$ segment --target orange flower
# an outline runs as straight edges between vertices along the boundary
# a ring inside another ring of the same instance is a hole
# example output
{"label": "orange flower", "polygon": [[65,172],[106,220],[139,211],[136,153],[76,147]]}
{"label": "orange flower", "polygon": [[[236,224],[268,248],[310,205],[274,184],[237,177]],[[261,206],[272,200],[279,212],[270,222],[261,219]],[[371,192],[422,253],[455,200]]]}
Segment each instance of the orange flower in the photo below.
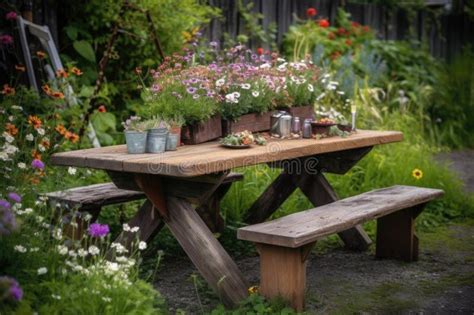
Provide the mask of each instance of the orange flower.
{"label": "orange flower", "polygon": [[34,127],[36,129],[40,128],[42,124],[42,122],[40,118],[36,116],[30,115],[28,118],[28,123]]}
{"label": "orange flower", "polygon": [[31,154],[33,158],[34,159],[41,160],[41,153],[34,149],[33,149]]}
{"label": "orange flower", "polygon": [[56,71],[56,77],[59,78],[66,78],[68,77],[68,73],[63,69],[60,69]]}
{"label": "orange flower", "polygon": [[58,124],[55,128],[55,129],[59,134],[64,136],[65,135],[67,131],[65,127],[61,124],[59,126]]}
{"label": "orange flower", "polygon": [[20,72],[25,72],[26,70],[25,66],[21,65],[15,65],[15,69]]}
{"label": "orange flower", "polygon": [[142,71],[141,67],[136,67],[135,69],[135,73],[138,75],[142,73]]}
{"label": "orange flower", "polygon": [[67,139],[73,143],[74,143],[78,142],[79,138],[79,136],[77,134],[67,131],[64,136]]}
{"label": "orange flower", "polygon": [[51,95],[52,91],[50,87],[48,87],[50,86],[46,84],[42,86],[42,90],[48,95]]}
{"label": "orange flower", "polygon": [[44,59],[46,57],[46,53],[42,51],[37,51],[36,54],[39,59]]}
{"label": "orange flower", "polygon": [[12,123],[7,123],[5,128],[8,133],[12,136],[15,136],[18,132],[18,130],[15,125],[11,124]]}
{"label": "orange flower", "polygon": [[98,111],[102,113],[105,113],[106,111],[106,107],[103,105],[101,105],[98,107]]}
{"label": "orange flower", "polygon": [[64,99],[64,94],[62,92],[56,91],[54,92],[53,93],[52,91],[51,96],[57,99]]}
{"label": "orange flower", "polygon": [[32,177],[31,179],[31,183],[34,185],[36,185],[40,183],[40,179],[37,177]]}
{"label": "orange flower", "polygon": [[78,76],[82,75],[83,73],[80,69],[76,67],[72,67],[71,72]]}
{"label": "orange flower", "polygon": [[4,84],[3,89],[1,93],[4,95],[8,96],[12,96],[16,93],[14,88],[9,86],[8,84]]}

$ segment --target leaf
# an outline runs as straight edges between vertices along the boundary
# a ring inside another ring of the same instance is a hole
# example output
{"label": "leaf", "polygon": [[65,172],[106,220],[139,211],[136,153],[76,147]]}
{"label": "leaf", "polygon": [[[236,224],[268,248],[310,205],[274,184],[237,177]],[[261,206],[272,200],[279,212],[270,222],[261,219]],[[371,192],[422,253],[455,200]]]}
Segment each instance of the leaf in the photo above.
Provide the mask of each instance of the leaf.
{"label": "leaf", "polygon": [[116,123],[116,119],[114,115],[114,114],[108,112],[104,113],[101,113],[97,112],[92,116],[91,121],[96,131],[100,131],[104,132],[109,131],[115,131]]}
{"label": "leaf", "polygon": [[65,29],[66,34],[69,38],[70,39],[74,41],[77,39],[78,31],[78,29],[74,27],[70,26],[67,26]]}
{"label": "leaf", "polygon": [[92,62],[96,62],[96,59],[94,51],[91,44],[86,41],[83,40],[79,41],[74,41],[73,44],[74,49],[83,57],[87,60]]}

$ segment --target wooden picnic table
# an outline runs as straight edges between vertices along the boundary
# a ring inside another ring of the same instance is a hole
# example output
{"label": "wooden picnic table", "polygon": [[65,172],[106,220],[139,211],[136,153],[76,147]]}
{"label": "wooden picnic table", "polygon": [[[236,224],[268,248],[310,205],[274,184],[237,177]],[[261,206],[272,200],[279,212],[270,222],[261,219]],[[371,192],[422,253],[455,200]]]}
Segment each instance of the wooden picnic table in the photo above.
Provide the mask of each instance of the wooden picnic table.
{"label": "wooden picnic table", "polygon": [[[52,163],[56,165],[82,167],[106,170],[112,180],[118,188],[143,191],[148,199],[129,224],[140,227],[140,239],[146,240],[157,233],[165,223],[194,264],[206,280],[217,292],[225,305],[231,306],[236,304],[247,296],[248,283],[234,262],[215,237],[195,208],[206,203],[210,197],[219,187],[231,169],[260,164],[265,164],[282,169],[281,173],[253,204],[248,212],[247,223],[259,223],[269,218],[298,187],[316,207],[336,201],[338,197],[324,176],[324,172],[343,174],[350,169],[376,145],[401,141],[403,137],[402,132],[390,131],[370,131],[360,130],[346,138],[336,137],[320,139],[272,140],[265,146],[257,146],[250,149],[234,150],[221,147],[217,141],[195,145],[179,147],[177,151],[172,151],[161,154],[127,154],[125,145],[97,148],[57,153],[52,156]],[[370,239],[361,227],[357,227],[338,233],[347,247],[360,250],[366,249],[370,243]]]}

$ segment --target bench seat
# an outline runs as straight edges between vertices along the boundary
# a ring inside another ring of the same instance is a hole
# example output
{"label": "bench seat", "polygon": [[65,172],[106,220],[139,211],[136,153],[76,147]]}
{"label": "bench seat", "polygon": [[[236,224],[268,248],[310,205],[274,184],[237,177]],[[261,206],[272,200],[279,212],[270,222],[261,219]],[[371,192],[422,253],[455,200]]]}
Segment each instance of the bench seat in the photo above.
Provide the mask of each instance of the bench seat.
{"label": "bench seat", "polygon": [[370,220],[376,219],[394,212],[431,201],[443,195],[443,190],[406,186],[393,186],[389,188],[375,190],[312,209],[296,213],[271,221],[240,228],[237,233],[239,239],[255,242],[294,248],[313,242],[318,239],[347,229]]}
{"label": "bench seat", "polygon": [[237,235],[239,239],[254,242],[260,255],[260,293],[269,298],[280,296],[289,301],[297,311],[302,311],[304,307],[304,297],[306,278],[306,262],[310,252],[317,240],[323,237],[346,230],[373,219],[377,219],[376,257],[400,259],[406,261],[413,261],[418,259],[418,239],[414,233],[415,227],[415,219],[421,212],[426,203],[444,195],[443,190],[405,186],[394,186],[388,188],[376,190],[341,200],[302,212],[296,213],[271,221],[239,228]]}

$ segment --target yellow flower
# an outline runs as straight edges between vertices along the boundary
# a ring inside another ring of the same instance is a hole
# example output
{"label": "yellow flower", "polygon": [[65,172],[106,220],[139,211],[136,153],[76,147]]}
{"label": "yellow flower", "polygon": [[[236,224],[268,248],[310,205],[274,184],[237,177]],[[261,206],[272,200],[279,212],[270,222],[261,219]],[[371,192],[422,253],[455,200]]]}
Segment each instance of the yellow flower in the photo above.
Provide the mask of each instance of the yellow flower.
{"label": "yellow flower", "polygon": [[257,287],[259,286],[252,286],[248,288],[248,293],[250,294],[254,294],[258,293],[259,288]]}
{"label": "yellow flower", "polygon": [[417,180],[421,179],[423,176],[423,172],[419,169],[414,169],[412,172],[412,176]]}

